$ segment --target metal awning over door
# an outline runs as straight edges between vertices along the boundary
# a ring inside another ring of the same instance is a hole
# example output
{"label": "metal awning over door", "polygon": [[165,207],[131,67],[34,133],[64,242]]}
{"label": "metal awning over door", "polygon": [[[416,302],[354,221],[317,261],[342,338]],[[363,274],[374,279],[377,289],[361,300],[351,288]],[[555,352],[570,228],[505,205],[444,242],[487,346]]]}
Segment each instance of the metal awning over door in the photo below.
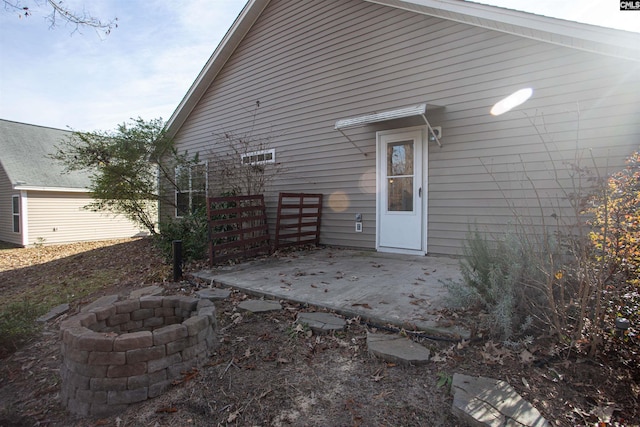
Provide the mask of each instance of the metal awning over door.
{"label": "metal awning over door", "polygon": [[366,156],[366,154],[342,131],[351,128],[364,126],[375,123],[392,120],[419,116],[422,117],[429,130],[429,135],[437,142],[438,146],[441,146],[439,139],[428,121],[426,116],[427,110],[427,102],[415,105],[377,112],[374,112],[355,117],[337,120],[335,124],[335,129],[342,133],[345,138],[346,138]]}

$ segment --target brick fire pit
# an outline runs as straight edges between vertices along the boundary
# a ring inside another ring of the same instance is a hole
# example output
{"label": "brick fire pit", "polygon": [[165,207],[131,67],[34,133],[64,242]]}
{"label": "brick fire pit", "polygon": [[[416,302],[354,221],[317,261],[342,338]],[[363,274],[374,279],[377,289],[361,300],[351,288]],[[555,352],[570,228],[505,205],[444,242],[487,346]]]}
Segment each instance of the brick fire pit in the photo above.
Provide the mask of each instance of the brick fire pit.
{"label": "brick fire pit", "polygon": [[80,416],[108,416],[125,410],[128,405],[158,396],[182,373],[200,365],[207,360],[215,344],[215,308],[211,301],[179,296],[147,296],[136,299],[130,299],[95,308],[66,320],[61,324],[62,356],[61,376],[62,380],[61,401],[71,412]]}

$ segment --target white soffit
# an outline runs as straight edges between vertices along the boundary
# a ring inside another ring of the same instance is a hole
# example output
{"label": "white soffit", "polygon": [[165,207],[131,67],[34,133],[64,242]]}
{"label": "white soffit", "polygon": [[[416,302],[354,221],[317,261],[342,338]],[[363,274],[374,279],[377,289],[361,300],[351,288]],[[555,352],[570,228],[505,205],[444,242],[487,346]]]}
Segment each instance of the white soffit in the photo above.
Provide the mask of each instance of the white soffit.
{"label": "white soffit", "polygon": [[351,118],[339,119],[335,124],[335,129],[339,130],[368,125],[368,124],[391,120],[425,115],[427,110],[427,103],[423,103],[417,105],[379,112],[375,112],[360,116]]}

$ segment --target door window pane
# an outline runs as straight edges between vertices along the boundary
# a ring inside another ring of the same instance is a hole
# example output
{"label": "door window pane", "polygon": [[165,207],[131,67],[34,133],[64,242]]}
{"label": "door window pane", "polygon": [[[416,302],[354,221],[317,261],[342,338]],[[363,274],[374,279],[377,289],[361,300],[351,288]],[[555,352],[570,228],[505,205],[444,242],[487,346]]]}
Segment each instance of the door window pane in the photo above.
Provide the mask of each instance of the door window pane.
{"label": "door window pane", "polygon": [[413,141],[399,141],[387,145],[387,210],[391,212],[402,212],[413,211],[414,196],[413,192],[414,156],[414,148]]}
{"label": "door window pane", "polygon": [[388,144],[387,149],[387,175],[390,176],[413,175],[413,165],[414,161],[413,148],[413,141],[402,141]]}
{"label": "door window pane", "polygon": [[388,179],[388,211],[413,211],[413,177],[397,177]]}

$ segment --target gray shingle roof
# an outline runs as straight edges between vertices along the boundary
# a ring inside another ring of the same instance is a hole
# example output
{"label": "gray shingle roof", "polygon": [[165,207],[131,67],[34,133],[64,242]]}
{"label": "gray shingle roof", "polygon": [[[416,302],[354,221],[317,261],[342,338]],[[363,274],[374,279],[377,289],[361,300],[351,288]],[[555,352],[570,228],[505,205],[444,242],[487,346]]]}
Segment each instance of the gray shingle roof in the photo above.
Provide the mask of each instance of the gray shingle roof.
{"label": "gray shingle roof", "polygon": [[76,172],[66,173],[62,164],[48,156],[54,154],[58,145],[71,135],[70,131],[39,126],[0,119],[0,165],[8,175],[12,185],[52,189],[61,188],[69,188],[80,189],[87,188],[90,182],[89,173]]}

